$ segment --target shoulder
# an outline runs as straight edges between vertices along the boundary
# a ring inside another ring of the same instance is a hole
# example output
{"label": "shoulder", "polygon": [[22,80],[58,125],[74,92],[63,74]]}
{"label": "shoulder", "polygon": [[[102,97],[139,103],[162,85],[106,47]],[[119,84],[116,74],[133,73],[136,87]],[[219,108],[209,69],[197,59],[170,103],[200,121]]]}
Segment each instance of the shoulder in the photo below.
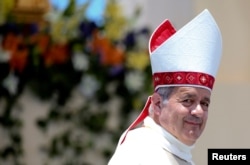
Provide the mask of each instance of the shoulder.
{"label": "shoulder", "polygon": [[[123,142],[120,146],[142,146],[140,147],[144,148],[151,145],[155,145],[155,141],[152,139],[157,139],[158,137],[157,133],[151,129],[146,127],[142,127],[131,130],[127,133],[127,134],[124,141]],[[125,136],[123,135],[120,137],[122,138]]]}
{"label": "shoulder", "polygon": [[159,158],[165,157],[163,154],[164,152],[161,146],[156,144],[156,139],[154,139],[152,134],[153,134],[152,130],[148,128],[142,127],[143,128],[139,128],[129,131],[124,142],[122,144],[118,145],[116,150],[111,160],[110,161],[109,165],[118,164],[137,164],[135,165],[140,164],[144,165],[155,164],[155,161],[161,159]]}

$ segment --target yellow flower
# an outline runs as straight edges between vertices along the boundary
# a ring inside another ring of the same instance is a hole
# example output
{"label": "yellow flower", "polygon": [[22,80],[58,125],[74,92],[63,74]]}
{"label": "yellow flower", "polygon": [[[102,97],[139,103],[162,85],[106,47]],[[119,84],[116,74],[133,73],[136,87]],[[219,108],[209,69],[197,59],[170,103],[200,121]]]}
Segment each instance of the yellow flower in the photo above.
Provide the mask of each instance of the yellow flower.
{"label": "yellow flower", "polygon": [[105,28],[105,33],[107,37],[108,38],[112,40],[118,40],[123,36],[124,30],[126,24],[126,20],[125,19],[121,17],[122,18],[115,19],[112,21],[108,21],[107,24],[106,23],[104,30]]}
{"label": "yellow flower", "polygon": [[115,1],[110,0],[107,5],[106,8],[104,15],[106,19],[104,30],[107,37],[112,40],[116,40],[121,38],[123,34],[124,30],[126,27],[127,21],[124,15],[123,15],[121,6]]}
{"label": "yellow flower", "polygon": [[114,0],[109,0],[107,4],[105,12],[105,16],[109,18],[112,17],[118,16],[118,17],[122,16],[122,11],[121,13],[122,9],[120,5],[118,5],[118,3]]}
{"label": "yellow flower", "polygon": [[137,52],[133,51],[135,52],[128,52],[127,57],[127,59],[126,64],[128,68],[136,69],[140,70],[144,70],[149,64],[149,58],[148,54],[144,51],[141,50]]}
{"label": "yellow flower", "polygon": [[0,0],[0,24],[4,23],[5,22],[8,15],[10,13],[14,6],[15,0]]}
{"label": "yellow flower", "polygon": [[67,16],[64,15],[58,11],[51,11],[46,14],[45,17],[50,23],[51,27],[51,31],[50,31],[52,38],[53,41],[57,43],[64,43],[71,39],[76,37],[78,36],[78,32],[79,24],[82,20],[83,18],[83,13],[85,13],[85,11],[88,5],[88,3],[84,4],[86,5],[79,6],[79,9],[74,10],[71,15]]}
{"label": "yellow flower", "polygon": [[53,41],[61,43],[65,43],[67,41],[67,37],[66,37],[64,29],[65,25],[65,23],[62,19],[58,19],[57,21],[52,23],[51,26],[51,36],[53,40]]}

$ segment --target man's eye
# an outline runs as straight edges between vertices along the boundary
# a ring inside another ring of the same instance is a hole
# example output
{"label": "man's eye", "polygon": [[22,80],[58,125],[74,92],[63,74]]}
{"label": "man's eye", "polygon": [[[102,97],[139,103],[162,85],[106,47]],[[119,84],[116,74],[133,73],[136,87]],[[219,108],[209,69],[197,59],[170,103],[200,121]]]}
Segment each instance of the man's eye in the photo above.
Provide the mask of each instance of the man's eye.
{"label": "man's eye", "polygon": [[202,102],[201,104],[207,107],[209,107],[209,103],[206,102]]}
{"label": "man's eye", "polygon": [[185,105],[191,105],[193,102],[193,100],[191,99],[186,99],[182,101]]}
{"label": "man's eye", "polygon": [[191,102],[191,99],[186,99],[184,100],[182,101],[184,102]]}

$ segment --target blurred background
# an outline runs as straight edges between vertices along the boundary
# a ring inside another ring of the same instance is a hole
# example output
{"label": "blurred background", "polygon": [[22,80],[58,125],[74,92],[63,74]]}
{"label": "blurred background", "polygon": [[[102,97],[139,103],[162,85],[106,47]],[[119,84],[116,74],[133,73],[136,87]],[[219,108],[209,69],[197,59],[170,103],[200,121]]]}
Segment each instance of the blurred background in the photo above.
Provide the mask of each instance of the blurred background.
{"label": "blurred background", "polygon": [[250,113],[248,105],[250,94],[250,33],[249,0],[238,1],[232,0],[206,0],[202,1],[196,0],[159,0],[155,1],[143,0],[0,0],[0,164],[27,165],[105,165],[113,153],[120,135],[135,118],[143,107],[148,96],[152,93],[151,72],[147,49],[149,36],[156,27],[165,19],[169,19],[178,30],[204,9],[208,8],[216,20],[222,32],[224,50],[222,59],[214,87],[207,126],[193,151],[194,161],[198,164],[207,164],[207,148],[250,148],[249,117]]}

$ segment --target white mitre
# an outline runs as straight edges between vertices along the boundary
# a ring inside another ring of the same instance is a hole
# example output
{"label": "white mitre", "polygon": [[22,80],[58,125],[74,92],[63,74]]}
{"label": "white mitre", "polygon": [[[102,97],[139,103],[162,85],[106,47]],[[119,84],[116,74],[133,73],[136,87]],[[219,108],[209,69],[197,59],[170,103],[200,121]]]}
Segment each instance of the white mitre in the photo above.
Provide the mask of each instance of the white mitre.
{"label": "white mitre", "polygon": [[162,86],[195,86],[205,88],[209,90],[212,90],[216,75],[220,62],[222,51],[222,39],[220,31],[213,17],[207,9],[206,9],[179,30],[175,31],[169,20],[166,20],[156,28],[151,37],[149,44],[149,49],[155,90]]}

